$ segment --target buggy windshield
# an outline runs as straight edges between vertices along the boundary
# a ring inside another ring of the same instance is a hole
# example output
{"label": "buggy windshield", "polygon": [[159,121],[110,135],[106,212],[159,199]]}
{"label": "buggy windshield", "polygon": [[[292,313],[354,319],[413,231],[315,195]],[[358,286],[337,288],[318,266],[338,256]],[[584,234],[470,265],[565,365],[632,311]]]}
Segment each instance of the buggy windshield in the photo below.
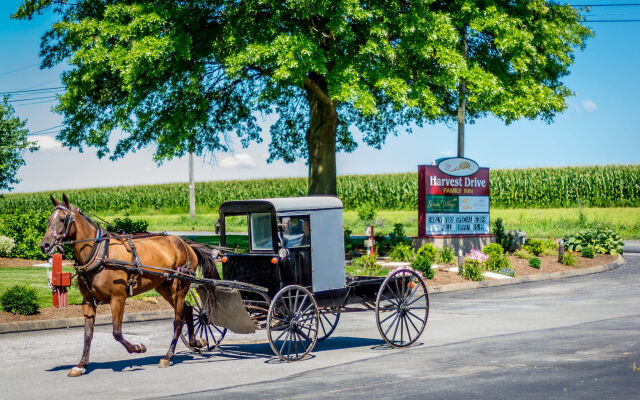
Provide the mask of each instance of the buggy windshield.
{"label": "buggy windshield", "polygon": [[251,250],[263,251],[268,250],[273,251],[272,227],[271,214],[269,213],[250,213]]}

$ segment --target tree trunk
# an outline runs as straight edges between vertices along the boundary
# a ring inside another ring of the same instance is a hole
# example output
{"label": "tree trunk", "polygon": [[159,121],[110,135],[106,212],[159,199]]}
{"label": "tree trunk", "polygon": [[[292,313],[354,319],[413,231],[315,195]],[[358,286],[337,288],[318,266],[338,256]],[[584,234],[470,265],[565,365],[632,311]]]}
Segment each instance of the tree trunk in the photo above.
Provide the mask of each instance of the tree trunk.
{"label": "tree trunk", "polygon": [[330,99],[328,95],[328,88],[326,80],[323,76],[311,73],[305,80],[305,88],[310,108],[310,124],[306,136],[309,168],[308,195],[324,194],[337,195],[336,166],[336,133],[338,118],[335,104]]}

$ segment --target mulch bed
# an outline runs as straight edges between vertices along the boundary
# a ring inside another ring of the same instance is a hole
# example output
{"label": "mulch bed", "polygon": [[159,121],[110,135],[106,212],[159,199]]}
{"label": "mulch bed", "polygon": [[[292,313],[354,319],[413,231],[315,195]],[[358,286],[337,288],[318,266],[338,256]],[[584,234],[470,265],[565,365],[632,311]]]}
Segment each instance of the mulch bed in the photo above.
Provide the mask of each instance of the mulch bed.
{"label": "mulch bed", "polygon": [[[584,258],[577,255],[577,267],[569,267],[557,262],[557,256],[541,256],[541,269],[532,268],[528,264],[528,260],[518,258],[514,256],[509,256],[512,267],[516,272],[516,277],[520,276],[542,274],[609,264],[617,259],[617,256],[597,254],[593,259]],[[65,308],[45,308],[35,315],[30,316],[18,315],[0,311],[0,323],[9,322],[82,317],[82,309],[80,305],[71,305]],[[171,309],[171,307],[163,298],[155,297],[143,300],[127,299],[125,313],[132,313]],[[435,278],[427,281],[427,286],[437,286],[458,283],[469,282],[457,273],[445,271],[455,265],[440,265],[436,270]],[[26,267],[45,262],[39,261],[16,259],[0,258],[0,264],[4,267]],[[110,307],[106,305],[100,305],[97,311],[98,315],[110,315]]]}

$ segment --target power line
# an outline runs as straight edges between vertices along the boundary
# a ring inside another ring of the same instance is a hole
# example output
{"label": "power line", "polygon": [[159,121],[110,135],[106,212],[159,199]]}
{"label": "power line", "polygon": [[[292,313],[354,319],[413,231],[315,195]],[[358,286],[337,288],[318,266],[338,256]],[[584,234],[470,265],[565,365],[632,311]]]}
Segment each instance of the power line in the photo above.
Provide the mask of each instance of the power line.
{"label": "power line", "polygon": [[43,100],[45,101],[40,101],[29,103],[13,104],[13,106],[17,107],[31,105],[46,103],[56,102],[54,101],[56,100]]}
{"label": "power line", "polygon": [[35,133],[29,133],[25,136],[41,136],[56,135],[61,132],[59,131],[51,131],[53,132],[39,133],[41,134]]}
{"label": "power line", "polygon": [[4,76],[7,75],[24,70],[39,65],[39,63],[35,63],[27,66],[22,67],[12,70],[6,72],[0,73],[0,76]]}
{"label": "power line", "polygon": [[582,21],[586,23],[588,23],[596,22],[597,23],[610,23],[629,22],[640,22],[640,19],[636,19],[616,20],[590,20],[586,19]]}
{"label": "power line", "polygon": [[57,90],[65,88],[61,86],[59,87],[52,87],[39,89],[23,90],[12,91],[0,92],[0,95],[9,95],[27,93],[47,92]]}
{"label": "power line", "polygon": [[29,101],[37,100],[50,99],[54,99],[57,97],[54,95],[52,96],[47,96],[30,98],[11,100],[8,101],[13,104],[15,103]]}
{"label": "power line", "polygon": [[634,6],[632,7],[640,6],[640,3],[620,3],[616,4],[567,4],[573,7],[621,7]]}
{"label": "power line", "polygon": [[[37,131],[33,132],[30,132],[29,135],[34,135],[48,131],[63,127],[63,125],[59,125],[55,126]],[[51,133],[55,133],[53,132],[49,132],[49,134]]]}

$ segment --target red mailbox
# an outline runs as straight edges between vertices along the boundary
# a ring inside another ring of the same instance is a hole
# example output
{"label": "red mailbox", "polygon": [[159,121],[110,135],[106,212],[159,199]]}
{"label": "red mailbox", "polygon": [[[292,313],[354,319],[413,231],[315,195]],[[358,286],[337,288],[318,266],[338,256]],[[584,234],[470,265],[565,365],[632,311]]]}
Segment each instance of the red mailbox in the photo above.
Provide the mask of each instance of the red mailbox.
{"label": "red mailbox", "polygon": [[62,272],[62,255],[58,253],[52,255],[52,270],[51,281],[53,293],[52,298],[54,307],[58,308],[68,306],[68,287],[71,286],[72,280],[72,274]]}

